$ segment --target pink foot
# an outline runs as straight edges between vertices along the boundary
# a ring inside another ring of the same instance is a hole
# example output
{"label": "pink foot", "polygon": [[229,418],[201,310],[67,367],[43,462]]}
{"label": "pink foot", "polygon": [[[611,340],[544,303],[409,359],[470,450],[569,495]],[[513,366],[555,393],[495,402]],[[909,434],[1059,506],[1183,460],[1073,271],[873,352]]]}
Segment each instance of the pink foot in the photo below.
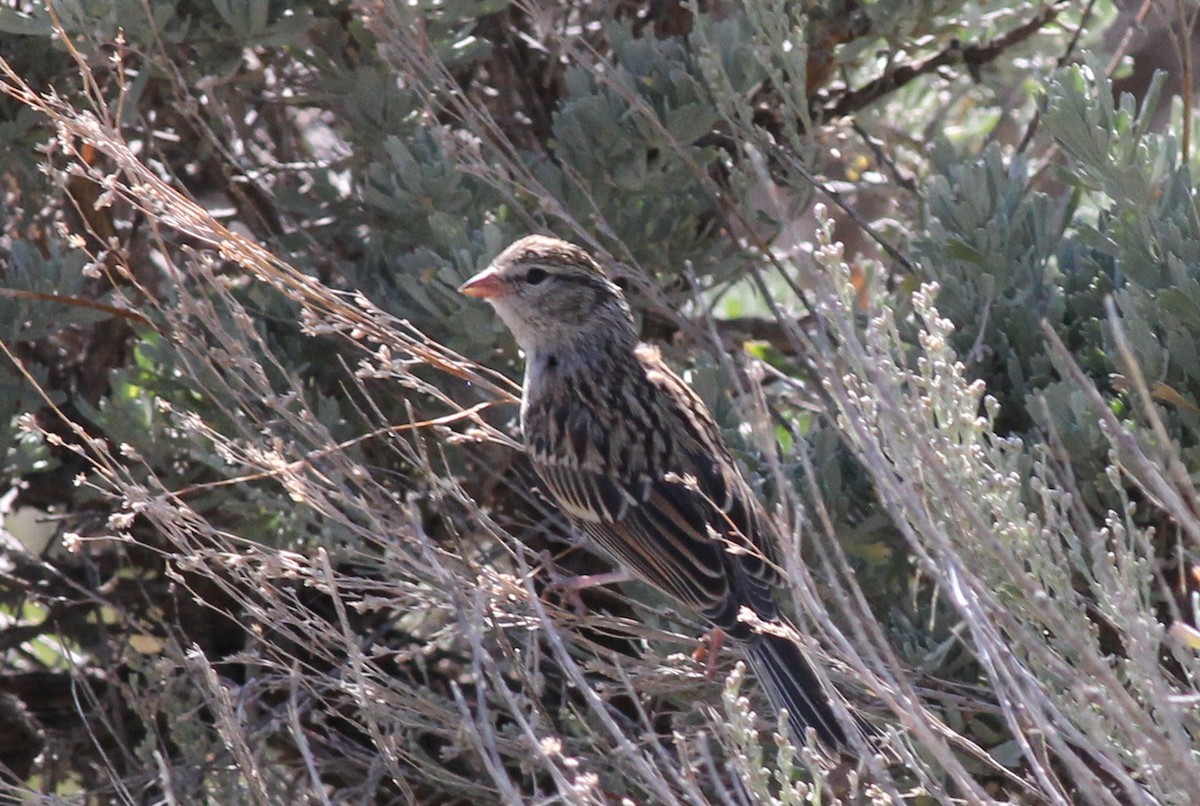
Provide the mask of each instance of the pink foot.
{"label": "pink foot", "polygon": [[577,614],[582,615],[586,614],[587,608],[579,595],[580,591],[589,588],[630,581],[634,577],[627,571],[622,569],[600,574],[582,575],[570,577],[561,574],[553,558],[547,550],[540,553],[550,580],[544,591],[562,591]]}
{"label": "pink foot", "polygon": [[700,644],[694,652],[692,656],[694,660],[705,664],[706,670],[706,678],[710,680],[715,679],[718,669],[718,662],[719,654],[725,640],[725,633],[720,627],[714,627],[707,634],[701,637]]}

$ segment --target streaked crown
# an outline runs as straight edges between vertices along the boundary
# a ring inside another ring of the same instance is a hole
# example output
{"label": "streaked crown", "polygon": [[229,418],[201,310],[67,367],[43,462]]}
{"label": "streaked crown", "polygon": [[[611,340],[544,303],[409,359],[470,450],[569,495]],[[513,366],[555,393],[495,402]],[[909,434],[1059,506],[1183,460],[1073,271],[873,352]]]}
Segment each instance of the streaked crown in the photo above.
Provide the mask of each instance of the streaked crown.
{"label": "streaked crown", "polygon": [[551,346],[559,347],[577,343],[582,339],[615,339],[631,345],[636,341],[632,316],[621,290],[590,255],[580,247],[552,237],[533,235],[520,239],[508,247],[485,269],[460,286],[461,293],[487,300],[513,333],[519,345],[529,354]]}

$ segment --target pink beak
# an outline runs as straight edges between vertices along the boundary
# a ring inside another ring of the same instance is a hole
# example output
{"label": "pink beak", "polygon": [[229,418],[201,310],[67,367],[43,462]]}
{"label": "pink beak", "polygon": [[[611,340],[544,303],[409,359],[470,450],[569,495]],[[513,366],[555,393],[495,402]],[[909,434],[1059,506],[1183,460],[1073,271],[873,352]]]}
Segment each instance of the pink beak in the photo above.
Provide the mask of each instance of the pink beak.
{"label": "pink beak", "polygon": [[461,285],[458,290],[461,294],[472,297],[484,299],[492,299],[504,296],[511,293],[511,287],[499,274],[494,268],[488,268],[477,274]]}

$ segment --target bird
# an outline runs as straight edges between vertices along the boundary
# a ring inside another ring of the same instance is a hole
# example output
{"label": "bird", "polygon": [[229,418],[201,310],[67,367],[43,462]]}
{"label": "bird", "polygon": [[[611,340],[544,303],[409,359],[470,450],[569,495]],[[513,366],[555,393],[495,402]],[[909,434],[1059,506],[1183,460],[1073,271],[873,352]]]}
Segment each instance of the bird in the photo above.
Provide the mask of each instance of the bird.
{"label": "bird", "polygon": [[[487,301],[508,328],[525,357],[520,423],[524,447],[545,489],[569,521],[625,571],[703,616],[716,630],[734,638],[778,713],[786,708],[792,727],[812,728],[825,749],[846,753],[850,744],[827,691],[772,594],[782,583],[777,552],[778,531],[743,475],[703,400],[664,362],[658,349],[640,342],[633,315],[622,290],[585,249],[557,238],[532,234],[515,241],[458,289],[462,294]],[[745,607],[758,618],[758,629],[738,616]]]}

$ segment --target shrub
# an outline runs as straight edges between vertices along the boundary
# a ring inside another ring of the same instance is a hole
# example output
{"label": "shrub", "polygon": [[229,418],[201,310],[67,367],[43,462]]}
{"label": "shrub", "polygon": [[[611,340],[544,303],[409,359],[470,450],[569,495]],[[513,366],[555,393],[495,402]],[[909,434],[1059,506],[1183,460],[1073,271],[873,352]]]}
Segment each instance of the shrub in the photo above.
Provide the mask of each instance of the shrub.
{"label": "shrub", "polygon": [[[1200,236],[1191,171],[1190,63],[1134,95],[1117,93],[1110,77],[1125,57],[1185,36],[1174,18],[1145,26],[1147,44],[1122,35],[1134,22],[1100,4],[831,2],[686,4],[440,2],[411,4],[141,3],[84,1],[0,8],[4,180],[0,399],[5,571],[0,588],[0,790],[14,797],[87,801],[684,802],[915,801],[1187,802],[1200,785],[1197,604]],[[689,375],[787,534],[788,604],[839,691],[880,730],[881,748],[849,773],[758,716],[766,703],[728,657],[713,681],[690,655],[704,625],[641,585],[587,592],[582,610],[545,588],[553,573],[602,570],[539,491],[516,441],[517,350],[489,311],[454,290],[511,240],[530,231],[556,232],[596,251],[631,293],[645,334]]]}

